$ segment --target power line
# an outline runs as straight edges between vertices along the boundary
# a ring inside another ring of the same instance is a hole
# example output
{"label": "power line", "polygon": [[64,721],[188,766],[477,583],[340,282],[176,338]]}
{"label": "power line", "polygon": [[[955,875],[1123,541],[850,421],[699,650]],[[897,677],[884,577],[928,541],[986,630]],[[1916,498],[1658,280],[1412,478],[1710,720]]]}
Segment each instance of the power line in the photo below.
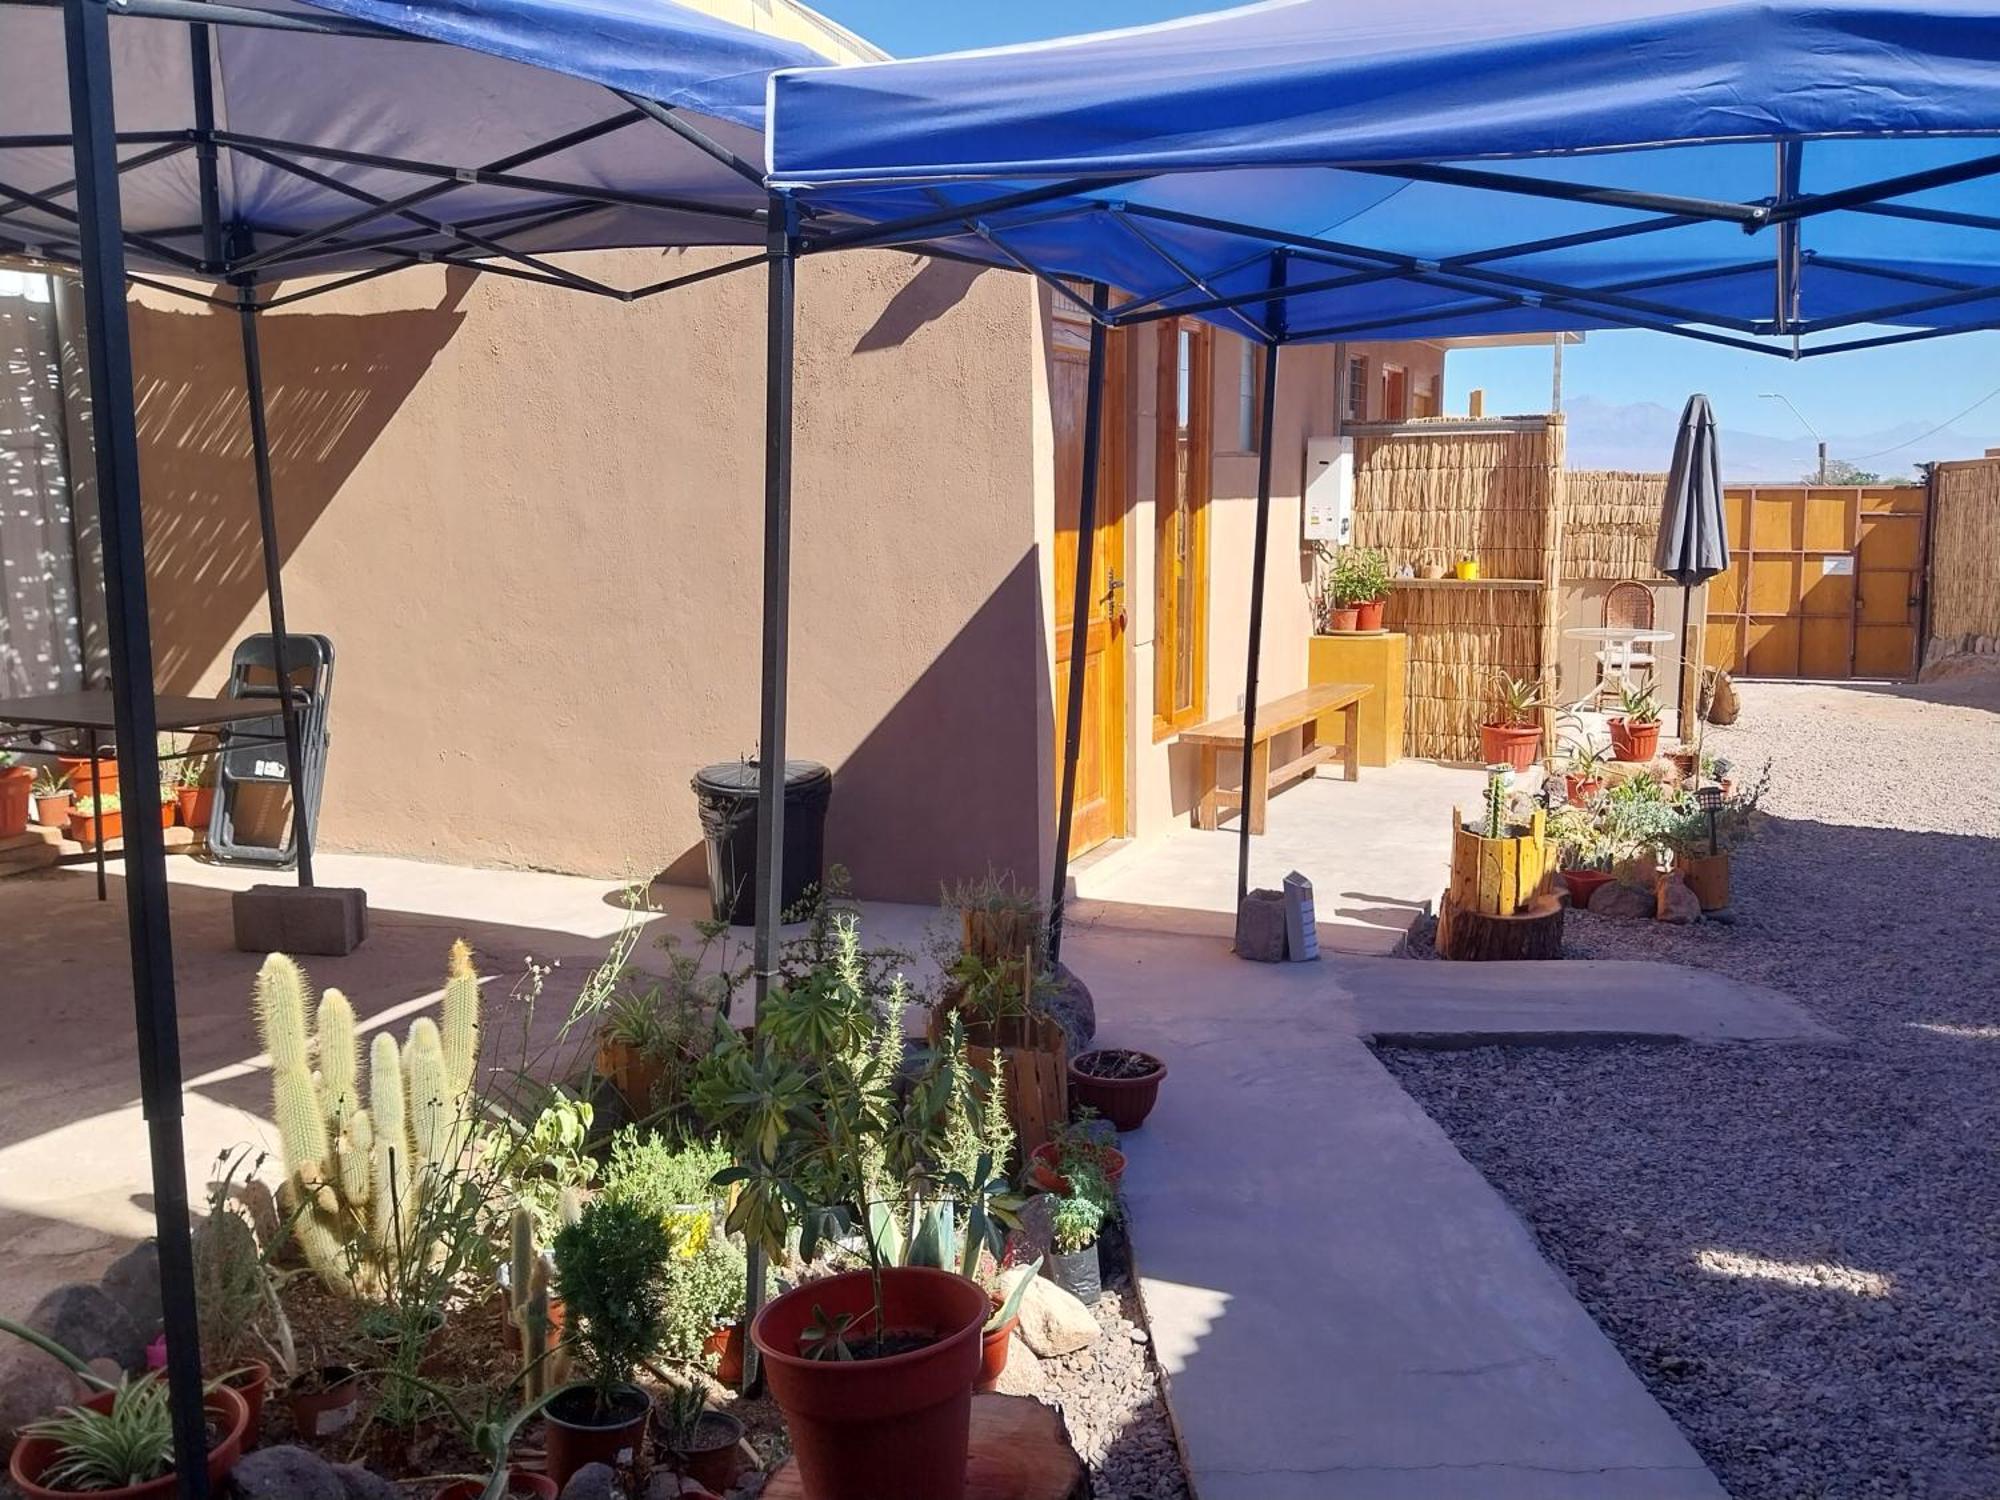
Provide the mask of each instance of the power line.
{"label": "power line", "polygon": [[1920,442],[1949,427],[2000,395],[2000,385],[1990,391],[1962,411],[1917,436],[1891,447],[1865,455],[1851,462],[1858,463],[1899,451]]}

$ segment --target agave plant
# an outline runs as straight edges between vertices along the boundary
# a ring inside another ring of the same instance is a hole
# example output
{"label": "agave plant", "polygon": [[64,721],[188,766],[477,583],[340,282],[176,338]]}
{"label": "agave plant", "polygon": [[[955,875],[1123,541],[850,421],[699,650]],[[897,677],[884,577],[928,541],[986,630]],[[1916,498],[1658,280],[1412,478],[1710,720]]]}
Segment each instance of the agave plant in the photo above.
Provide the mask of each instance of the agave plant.
{"label": "agave plant", "polygon": [[1500,691],[1500,710],[1498,722],[1511,726],[1531,725],[1535,716],[1546,704],[1539,681],[1532,678],[1516,678],[1502,671],[1498,676]]}

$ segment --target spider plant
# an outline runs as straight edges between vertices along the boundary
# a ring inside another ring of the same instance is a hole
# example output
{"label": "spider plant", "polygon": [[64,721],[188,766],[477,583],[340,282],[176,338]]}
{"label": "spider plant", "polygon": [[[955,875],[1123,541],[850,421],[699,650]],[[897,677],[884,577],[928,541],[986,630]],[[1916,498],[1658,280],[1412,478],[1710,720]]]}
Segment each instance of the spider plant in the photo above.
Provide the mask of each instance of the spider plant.
{"label": "spider plant", "polygon": [[171,1472],[175,1458],[168,1386],[153,1372],[118,1388],[108,1412],[75,1405],[23,1428],[24,1435],[48,1440],[57,1446],[57,1458],[42,1472],[41,1481],[48,1488],[91,1492],[108,1491],[142,1484]]}
{"label": "spider plant", "polygon": [[45,764],[38,769],[30,791],[37,799],[59,796],[70,790],[71,780],[69,773],[52,764]]}

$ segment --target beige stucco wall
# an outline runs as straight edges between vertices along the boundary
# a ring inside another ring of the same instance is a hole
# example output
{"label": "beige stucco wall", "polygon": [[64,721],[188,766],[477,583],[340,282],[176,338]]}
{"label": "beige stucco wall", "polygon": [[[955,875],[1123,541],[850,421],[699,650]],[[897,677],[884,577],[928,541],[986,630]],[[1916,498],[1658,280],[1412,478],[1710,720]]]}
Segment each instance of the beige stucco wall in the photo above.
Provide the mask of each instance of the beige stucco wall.
{"label": "beige stucco wall", "polygon": [[[291,628],[331,635],[338,653],[323,844],[437,860],[699,879],[698,828],[687,778],[699,765],[756,749],[763,449],[764,277],[756,270],[631,305],[493,278],[425,271],[385,279],[267,315],[264,341]],[[864,895],[934,900],[939,881],[997,866],[1039,876],[1047,857],[1049,683],[1036,522],[1035,291],[1029,279],[881,252],[806,260],[799,291],[791,751],[836,769],[829,856],[849,864]],[[149,294],[133,309],[161,689],[214,687],[236,639],[264,626],[235,317]],[[597,260],[608,280],[662,275],[659,255],[635,253]]]}

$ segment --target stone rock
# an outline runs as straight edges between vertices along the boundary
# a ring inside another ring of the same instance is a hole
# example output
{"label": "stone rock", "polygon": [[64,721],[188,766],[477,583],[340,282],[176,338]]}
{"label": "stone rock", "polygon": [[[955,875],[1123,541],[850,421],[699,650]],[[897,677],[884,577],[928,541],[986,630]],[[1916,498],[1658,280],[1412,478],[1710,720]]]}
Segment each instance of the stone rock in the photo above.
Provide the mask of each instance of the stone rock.
{"label": "stone rock", "polygon": [[1677,875],[1666,875],[1656,883],[1656,919],[1675,925],[1688,925],[1699,921],[1702,915],[1699,899],[1691,888]]}
{"label": "stone rock", "polygon": [[229,1476],[229,1493],[241,1500],[346,1500],[348,1492],[333,1467],[311,1450],[293,1445],[282,1445],[250,1451],[241,1458]]}
{"label": "stone rock", "polygon": [[615,1472],[610,1466],[600,1463],[591,1463],[576,1471],[562,1490],[560,1500],[624,1500],[623,1492],[617,1483]]}
{"label": "stone rock", "polygon": [[716,1500],[714,1493],[693,1479],[684,1477],[669,1470],[656,1469],[644,1493],[645,1500]]}
{"label": "stone rock", "polygon": [[1009,1337],[1007,1363],[995,1388],[1001,1394],[1041,1397],[1048,1389],[1049,1381],[1039,1359],[1016,1332]]}
{"label": "stone rock", "polygon": [[1240,906],[1236,926],[1235,951],[1239,956],[1252,961],[1273,963],[1284,962],[1286,955],[1286,917],[1283,891],[1258,888],[1249,892]]}
{"label": "stone rock", "polygon": [[[1020,1304],[1017,1334],[1034,1353],[1045,1358],[1058,1358],[1075,1353],[1101,1339],[1102,1331],[1091,1312],[1081,1301],[1045,1277],[1034,1277]],[[1017,1267],[1007,1272],[1002,1283],[1002,1296],[1010,1296],[1017,1279],[1028,1274],[1028,1267]]]}
{"label": "stone rock", "polygon": [[1095,1014],[1093,997],[1085,984],[1067,965],[1057,962],[1052,992],[1044,999],[1044,1008],[1063,1028],[1067,1037],[1070,1055],[1075,1055],[1089,1048],[1095,1035]]}
{"label": "stone rock", "polygon": [[333,1466],[333,1472],[343,1487],[348,1500],[404,1500],[403,1492],[393,1483],[358,1464],[339,1464]]}
{"label": "stone rock", "polygon": [[1655,899],[1649,891],[1617,882],[1612,882],[1599,887],[1591,897],[1589,912],[1593,917],[1636,918],[1650,918],[1654,915]]}
{"label": "stone rock", "polygon": [[163,1318],[157,1243],[148,1239],[133,1247],[111,1265],[100,1280],[99,1287],[122,1308],[138,1329],[150,1339],[160,1328]]}
{"label": "stone rock", "polygon": [[0,1457],[12,1452],[19,1429],[76,1401],[83,1392],[79,1383],[61,1363],[24,1343],[8,1340],[0,1345]]}
{"label": "stone rock", "polygon": [[142,1330],[118,1303],[96,1285],[76,1283],[61,1286],[48,1293],[23,1320],[27,1326],[58,1343],[86,1362],[102,1356],[114,1360],[122,1370],[135,1370],[140,1366],[152,1332]]}

